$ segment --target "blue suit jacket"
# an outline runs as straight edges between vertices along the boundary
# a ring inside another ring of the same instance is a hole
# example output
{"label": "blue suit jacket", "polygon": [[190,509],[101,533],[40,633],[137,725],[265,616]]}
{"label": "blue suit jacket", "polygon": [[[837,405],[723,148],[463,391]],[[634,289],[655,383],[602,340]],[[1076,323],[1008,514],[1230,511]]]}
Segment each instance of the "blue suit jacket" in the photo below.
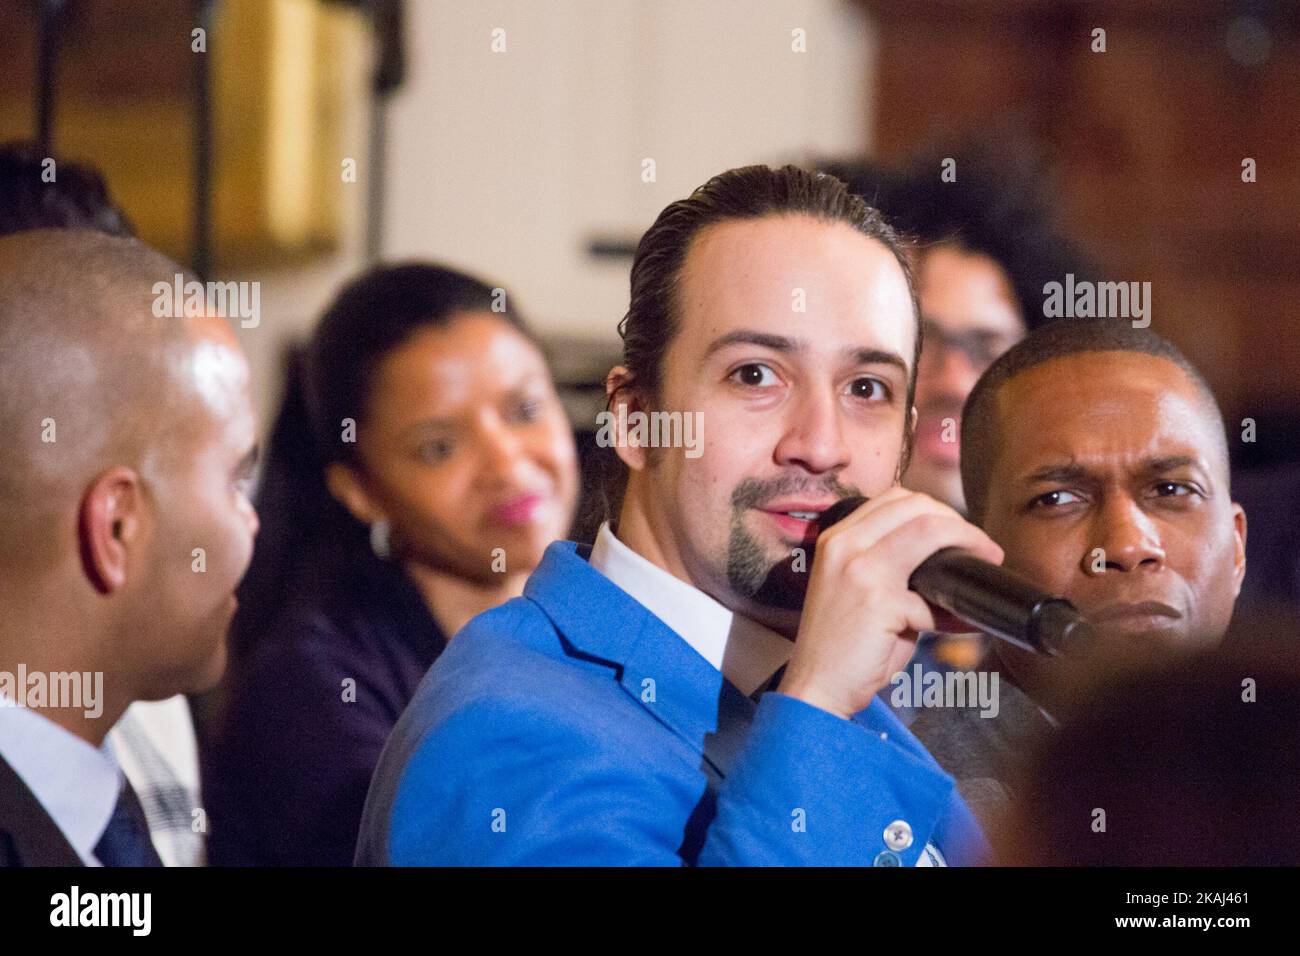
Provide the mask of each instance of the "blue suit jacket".
{"label": "blue suit jacket", "polygon": [[[851,722],[785,695],[769,691],[756,706],[672,630],[587,563],[588,548],[557,541],[529,580],[523,596],[472,619],[430,669],[385,747],[367,798],[357,853],[360,865],[828,865],[915,864],[928,840],[955,866],[987,861],[989,847],[950,778],[878,699]],[[911,827],[911,844],[892,853],[884,835],[900,819]]]}

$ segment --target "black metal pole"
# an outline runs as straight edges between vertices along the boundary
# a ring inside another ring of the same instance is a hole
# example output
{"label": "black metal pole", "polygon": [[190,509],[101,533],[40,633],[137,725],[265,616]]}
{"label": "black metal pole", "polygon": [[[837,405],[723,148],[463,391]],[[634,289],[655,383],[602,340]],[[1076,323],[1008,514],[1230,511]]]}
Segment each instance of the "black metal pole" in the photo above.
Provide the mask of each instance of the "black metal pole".
{"label": "black metal pole", "polygon": [[404,41],[405,8],[403,0],[369,0],[370,14],[378,45],[377,63],[373,80],[369,128],[368,161],[366,172],[367,184],[366,258],[371,264],[382,256],[386,207],[387,183],[386,168],[388,121],[387,111],[391,95],[402,82],[406,72]]}
{"label": "black metal pole", "polygon": [[57,76],[58,44],[61,14],[64,6],[64,0],[42,0],[39,6],[39,30],[36,85],[36,140],[41,154],[48,157],[52,154],[54,143],[55,111],[55,95]]}
{"label": "black metal pole", "polygon": [[204,30],[204,53],[194,53],[195,102],[194,131],[195,149],[193,195],[194,208],[192,242],[191,267],[201,281],[207,280],[212,268],[211,218],[213,153],[213,125],[210,80],[211,73],[209,57],[212,53],[215,0],[194,0],[195,27]]}
{"label": "black metal pole", "polygon": [[383,166],[386,153],[386,117],[387,95],[375,89],[372,93],[369,128],[368,159],[366,168],[367,200],[366,229],[366,258],[368,263],[374,264],[382,254],[386,193]]}

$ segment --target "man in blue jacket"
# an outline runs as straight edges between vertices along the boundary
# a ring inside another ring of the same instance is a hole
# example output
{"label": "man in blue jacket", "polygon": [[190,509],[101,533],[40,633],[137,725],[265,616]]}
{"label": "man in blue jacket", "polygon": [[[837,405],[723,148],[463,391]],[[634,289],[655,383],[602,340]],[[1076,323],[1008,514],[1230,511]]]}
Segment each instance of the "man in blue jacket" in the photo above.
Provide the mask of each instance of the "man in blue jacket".
{"label": "man in blue jacket", "polygon": [[[910,443],[919,328],[913,283],[900,243],[879,215],[832,177],[786,168],[747,167],[722,174],[664,211],[640,242],[632,270],[630,307],[622,326],[624,361],[607,378],[609,409],[600,434],[624,466],[594,547],[555,542],[519,598],[471,620],[429,672],[387,744],[369,794],[356,860],[363,865],[951,865],[983,862],[988,845],[949,777],[874,695],[909,658],[917,630],[936,627],[932,610],[905,583],[917,564],[941,547],[958,546],[1000,563],[999,547],[945,504],[897,486]],[[838,499],[864,493],[871,501],[818,538],[817,516]]]}

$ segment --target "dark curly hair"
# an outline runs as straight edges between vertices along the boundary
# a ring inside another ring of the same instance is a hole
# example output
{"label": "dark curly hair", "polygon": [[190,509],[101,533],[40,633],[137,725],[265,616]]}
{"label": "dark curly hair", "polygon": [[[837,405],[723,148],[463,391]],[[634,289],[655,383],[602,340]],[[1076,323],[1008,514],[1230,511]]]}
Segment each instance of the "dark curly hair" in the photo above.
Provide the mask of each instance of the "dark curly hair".
{"label": "dark curly hair", "polygon": [[[86,228],[116,236],[133,237],[136,231],[123,210],[112,201],[103,177],[96,168],[44,155],[35,143],[27,142],[10,142],[0,146],[0,235],[45,228]],[[45,181],[46,160],[55,160],[53,181]]]}
{"label": "dark curly hair", "polygon": [[[1073,242],[1059,231],[1051,200],[1051,175],[1035,149],[1022,137],[1012,134],[1001,137],[981,137],[934,144],[901,168],[889,168],[863,160],[825,162],[819,167],[845,181],[852,190],[881,211],[894,227],[922,247],[953,242],[964,250],[989,256],[1005,270],[1011,282],[1027,331],[1049,322],[1043,312],[1043,286],[1050,281],[1061,281],[1067,272],[1081,279],[1091,276],[1093,268]],[[943,182],[944,159],[952,158],[956,165],[955,182]]]}

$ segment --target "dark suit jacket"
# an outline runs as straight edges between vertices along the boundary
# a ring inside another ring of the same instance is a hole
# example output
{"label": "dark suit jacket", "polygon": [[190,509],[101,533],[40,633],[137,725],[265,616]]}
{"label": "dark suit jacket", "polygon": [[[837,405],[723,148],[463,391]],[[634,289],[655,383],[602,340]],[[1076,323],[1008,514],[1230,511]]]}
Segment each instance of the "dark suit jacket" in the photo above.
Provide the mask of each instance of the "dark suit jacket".
{"label": "dark suit jacket", "polygon": [[[996,716],[984,717],[978,706],[926,708],[918,709],[909,729],[926,747],[940,766],[956,780],[958,790],[984,828],[995,828],[1010,808],[1019,767],[1037,741],[1053,732],[1052,726],[1034,701],[1007,679],[1005,673],[999,673],[999,709]],[[980,669],[996,668],[996,656],[983,662]]]}
{"label": "dark suit jacket", "polygon": [[0,755],[0,867],[37,866],[82,866],[83,862],[56,824],[24,782]]}

